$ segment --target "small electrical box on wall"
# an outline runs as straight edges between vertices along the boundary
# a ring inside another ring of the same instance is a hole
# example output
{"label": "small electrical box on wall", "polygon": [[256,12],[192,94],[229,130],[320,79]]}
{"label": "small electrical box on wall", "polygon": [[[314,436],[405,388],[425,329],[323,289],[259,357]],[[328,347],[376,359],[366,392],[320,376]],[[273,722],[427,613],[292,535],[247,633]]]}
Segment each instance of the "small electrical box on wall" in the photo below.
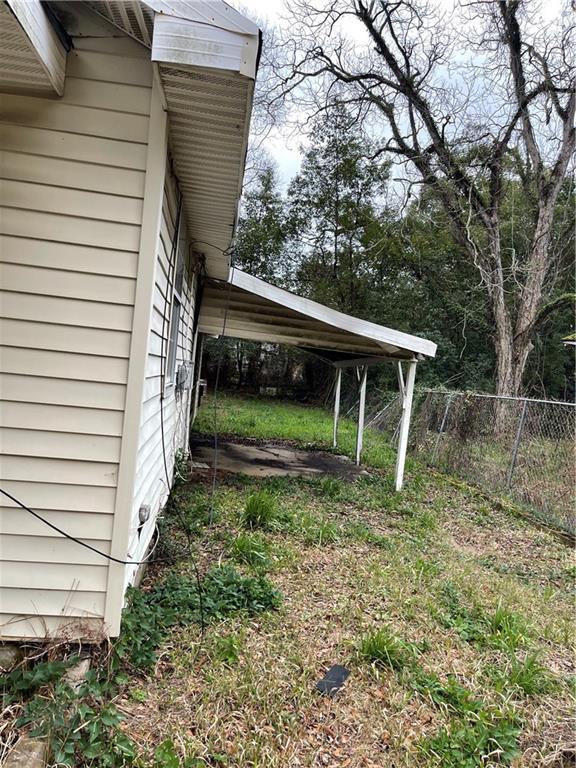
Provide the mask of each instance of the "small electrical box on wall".
{"label": "small electrical box on wall", "polygon": [[179,366],[177,371],[176,378],[176,390],[180,392],[190,389],[191,385],[192,377],[192,367],[190,363],[184,363]]}

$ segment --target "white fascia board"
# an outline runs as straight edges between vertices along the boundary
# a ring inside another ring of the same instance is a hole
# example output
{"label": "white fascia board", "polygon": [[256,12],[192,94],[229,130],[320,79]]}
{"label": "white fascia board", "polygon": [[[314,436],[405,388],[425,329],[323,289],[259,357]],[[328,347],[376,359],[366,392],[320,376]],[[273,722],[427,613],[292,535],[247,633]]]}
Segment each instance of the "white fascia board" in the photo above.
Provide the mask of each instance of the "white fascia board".
{"label": "white fascia board", "polygon": [[353,317],[269,284],[234,267],[230,273],[229,281],[232,285],[331,326],[377,342],[431,357],[435,356],[437,345],[431,341]]}
{"label": "white fascia board", "polygon": [[259,36],[258,26],[222,0],[143,0],[145,5],[157,13],[213,26],[233,32]]}
{"label": "white fascia board", "polygon": [[45,72],[51,86],[58,95],[63,95],[67,51],[56,34],[40,0],[6,0],[7,4],[15,16],[34,49],[38,60]]}
{"label": "white fascia board", "polygon": [[156,13],[155,18],[151,60],[174,65],[182,65],[234,71],[255,80],[259,47],[259,35],[234,32],[208,24]]}

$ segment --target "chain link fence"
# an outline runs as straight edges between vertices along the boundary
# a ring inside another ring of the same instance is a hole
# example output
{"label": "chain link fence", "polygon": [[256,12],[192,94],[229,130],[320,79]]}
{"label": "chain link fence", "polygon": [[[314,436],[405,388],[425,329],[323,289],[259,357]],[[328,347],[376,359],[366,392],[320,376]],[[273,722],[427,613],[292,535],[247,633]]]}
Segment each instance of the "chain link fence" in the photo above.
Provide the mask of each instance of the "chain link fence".
{"label": "chain link fence", "polygon": [[[529,507],[548,524],[576,533],[575,497],[576,477],[575,458],[576,406],[571,403],[531,399],[499,397],[472,393],[420,390],[415,393],[410,440],[410,451],[430,466],[457,476],[490,492],[508,496],[513,500]],[[372,407],[367,425],[385,432],[395,441],[400,415],[400,403],[398,397],[392,400],[388,398],[379,410]]]}

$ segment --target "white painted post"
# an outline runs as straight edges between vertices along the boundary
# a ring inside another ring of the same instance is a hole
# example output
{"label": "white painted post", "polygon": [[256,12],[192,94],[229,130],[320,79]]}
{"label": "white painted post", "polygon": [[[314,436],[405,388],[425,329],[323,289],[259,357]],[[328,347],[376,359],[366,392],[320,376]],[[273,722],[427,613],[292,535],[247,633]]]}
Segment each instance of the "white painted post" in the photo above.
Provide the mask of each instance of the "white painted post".
{"label": "white painted post", "polygon": [[403,484],[403,480],[410,422],[414,387],[417,361],[410,361],[408,365],[408,370],[404,389],[402,407],[402,412],[397,450],[397,457],[395,479],[395,485],[396,491],[400,491]]}
{"label": "white painted post", "polygon": [[360,465],[363,440],[363,435],[365,412],[366,389],[368,366],[364,366],[357,369],[358,376],[360,379],[360,388],[359,407],[357,433],[356,446],[356,465]]}
{"label": "white painted post", "polygon": [[200,344],[197,363],[195,360],[195,366],[194,375],[195,379],[194,396],[191,423],[194,423],[196,418],[199,404],[199,384],[203,357],[204,345],[204,336],[200,335]]}
{"label": "white painted post", "polygon": [[336,369],[335,388],[334,411],[333,436],[333,447],[337,448],[338,423],[340,407],[341,387],[341,381],[342,371],[341,367]]}

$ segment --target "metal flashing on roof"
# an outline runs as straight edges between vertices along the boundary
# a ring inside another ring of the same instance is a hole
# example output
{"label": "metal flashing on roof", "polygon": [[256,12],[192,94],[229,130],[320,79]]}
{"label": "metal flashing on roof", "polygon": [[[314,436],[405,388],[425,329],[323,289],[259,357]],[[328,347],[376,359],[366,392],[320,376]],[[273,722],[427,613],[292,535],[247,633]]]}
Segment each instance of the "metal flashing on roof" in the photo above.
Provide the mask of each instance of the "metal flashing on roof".
{"label": "metal flashing on roof", "polygon": [[239,199],[241,195],[254,87],[260,48],[260,31],[255,24],[221,0],[91,0],[88,5],[113,24],[151,49],[151,60],[157,64],[169,119],[169,139],[174,168],[182,191],[185,216],[193,248],[205,257],[208,275],[226,280],[230,265],[228,254],[236,226]]}
{"label": "metal flashing on roof", "polygon": [[242,34],[202,23],[158,14],[155,18],[152,48],[152,60],[167,63],[203,67],[232,71],[253,79],[255,75],[259,46],[259,36]]}

